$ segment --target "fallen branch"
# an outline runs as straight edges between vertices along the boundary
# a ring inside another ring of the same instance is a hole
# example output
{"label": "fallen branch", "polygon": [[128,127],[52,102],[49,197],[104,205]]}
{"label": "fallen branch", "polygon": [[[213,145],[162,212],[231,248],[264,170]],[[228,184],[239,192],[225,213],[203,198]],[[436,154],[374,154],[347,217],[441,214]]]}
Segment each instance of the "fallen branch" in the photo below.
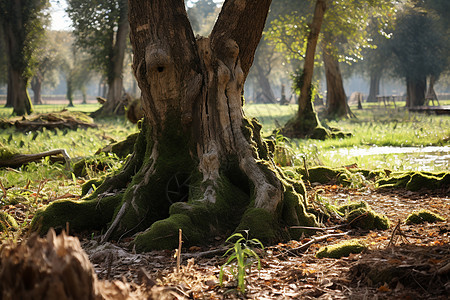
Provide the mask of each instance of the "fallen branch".
{"label": "fallen branch", "polygon": [[[304,251],[308,249],[312,244],[317,243],[321,241],[325,240],[332,237],[339,237],[344,236],[350,233],[352,231],[348,231],[343,233],[339,233],[327,234],[322,236],[314,237],[309,241],[302,245],[288,250],[290,251],[288,252],[299,251]],[[279,254],[274,257],[276,257],[281,255],[283,254]]]}
{"label": "fallen branch", "polygon": [[226,247],[222,247],[220,248],[206,251],[194,253],[184,253],[181,255],[182,257],[187,259],[190,258],[206,258],[213,257],[218,255],[222,255],[230,248]]}
{"label": "fallen branch", "polygon": [[49,156],[58,155],[58,154],[62,155],[64,160],[66,164],[67,169],[70,169],[70,157],[65,149],[58,149],[35,154],[17,154],[10,158],[6,160],[0,160],[0,167],[10,167],[15,168],[31,162],[36,162],[45,157]]}

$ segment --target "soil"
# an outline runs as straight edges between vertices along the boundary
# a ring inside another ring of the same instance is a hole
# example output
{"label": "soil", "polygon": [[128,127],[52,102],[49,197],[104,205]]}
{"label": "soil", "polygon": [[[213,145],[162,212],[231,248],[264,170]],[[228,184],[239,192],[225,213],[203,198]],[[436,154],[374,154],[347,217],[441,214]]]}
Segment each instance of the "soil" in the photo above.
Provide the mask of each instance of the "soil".
{"label": "soil", "polygon": [[[177,261],[174,255],[175,251],[159,251],[137,254],[130,247],[131,238],[99,245],[99,237],[94,234],[79,236],[83,249],[87,252],[99,278],[108,281],[117,280],[126,282],[133,294],[143,294],[153,285],[151,298],[158,299],[155,293],[156,289],[169,295],[167,299],[437,299],[448,299],[450,295],[450,226],[448,222],[450,215],[450,190],[413,192],[399,189],[376,190],[371,188],[351,189],[335,185],[317,185],[308,189],[311,197],[317,192],[339,205],[348,201],[366,201],[375,211],[385,213],[392,222],[391,229],[383,231],[366,231],[346,228],[328,229],[312,237],[266,247],[264,251],[256,250],[261,259],[261,270],[253,268],[247,278],[246,294],[236,292],[236,283],[230,273],[225,275],[223,285],[219,285],[220,266],[226,262],[223,245],[226,236],[218,236],[207,246],[182,249],[181,269],[177,272]],[[361,238],[369,245],[369,249],[363,253],[339,259],[318,259],[313,255],[320,247],[345,239]],[[413,210],[425,208],[444,216],[448,221],[430,224],[407,225],[402,222]],[[5,209],[21,223],[29,217],[19,204]],[[340,233],[343,235],[311,243],[312,239],[321,235]],[[337,224],[323,224],[330,228]],[[310,247],[301,247],[310,241]]]}

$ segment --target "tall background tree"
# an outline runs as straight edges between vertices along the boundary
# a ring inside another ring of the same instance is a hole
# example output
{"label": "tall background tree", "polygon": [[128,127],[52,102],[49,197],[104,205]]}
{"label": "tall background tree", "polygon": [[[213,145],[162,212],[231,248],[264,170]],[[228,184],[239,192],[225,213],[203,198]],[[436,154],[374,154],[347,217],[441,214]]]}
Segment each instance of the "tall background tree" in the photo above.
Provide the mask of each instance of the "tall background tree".
{"label": "tall background tree", "polygon": [[44,26],[48,21],[48,16],[45,10],[49,5],[48,0],[0,0],[0,24],[2,26],[8,64],[8,83],[7,106],[13,106],[13,114],[20,115],[28,114],[32,112],[32,105],[27,90],[36,62],[33,56],[35,50],[42,40],[44,31]]}
{"label": "tall background tree", "polygon": [[124,92],[123,81],[123,71],[125,54],[128,37],[129,27],[127,15],[128,13],[128,0],[103,0],[95,1],[73,0],[68,0],[68,5],[67,12],[73,24],[76,47],[90,55],[93,68],[100,73],[106,78],[108,89],[106,99],[106,103],[93,115],[111,115],[124,112],[122,100]]}
{"label": "tall background tree", "polygon": [[[339,63],[344,62],[351,64],[362,58],[361,53],[365,47],[371,47],[371,37],[368,33],[367,28],[369,24],[369,19],[376,19],[379,25],[388,23],[388,16],[394,12],[396,2],[387,0],[365,1],[354,0],[344,1],[326,0],[327,10],[324,17],[319,44],[320,44],[327,85],[327,117],[332,118],[348,117],[351,113],[346,102],[347,97],[343,86],[343,81]],[[292,1],[285,3],[291,7],[291,12],[274,21],[269,32],[269,38],[277,45],[277,49],[285,54],[288,58],[302,60],[304,59],[307,42],[307,37],[309,32],[308,25],[312,17],[314,1]],[[298,3],[307,4],[306,9],[297,10]],[[316,56],[316,63],[320,62],[320,56]]]}
{"label": "tall background tree", "polygon": [[40,46],[35,51],[36,65],[34,75],[31,80],[31,88],[34,94],[33,99],[33,104],[42,104],[42,100],[41,91],[43,86],[46,85],[50,87],[53,87],[57,85],[59,81],[59,67],[63,64],[62,50],[64,46],[58,39],[58,37],[61,32],[51,31],[46,31],[44,39]]}
{"label": "tall background tree", "polygon": [[396,57],[394,61],[395,65],[395,73],[400,77],[404,78],[406,82],[407,102],[407,107],[419,106],[425,104],[425,96],[427,85],[427,77],[438,78],[442,72],[449,68],[450,37],[449,36],[448,21],[450,6],[450,1],[432,0],[427,1],[414,1],[403,6],[396,23],[391,42],[391,48]]}
{"label": "tall background tree", "polygon": [[[271,0],[226,0],[209,38],[195,39],[182,0],[130,0],[131,41],[134,52],[133,68],[142,92],[142,104],[145,115],[142,130],[135,145],[135,151],[120,173],[106,180],[87,201],[74,203],[70,201],[54,202],[44,211],[36,214],[32,226],[44,233],[51,226],[63,226],[69,221],[71,230],[98,229],[108,227],[103,239],[116,238],[149,229],[137,236],[134,242],[138,251],[160,248],[171,248],[178,245],[178,230],[182,228],[184,245],[201,244],[217,234],[238,230],[249,230],[249,234],[265,242],[300,237],[303,231],[292,227],[296,225],[317,226],[316,217],[306,212],[305,188],[301,182],[293,182],[275,165],[267,145],[261,138],[261,126],[257,121],[245,118],[242,107],[242,91],[260,39]],[[105,191],[116,193],[99,198]]]}

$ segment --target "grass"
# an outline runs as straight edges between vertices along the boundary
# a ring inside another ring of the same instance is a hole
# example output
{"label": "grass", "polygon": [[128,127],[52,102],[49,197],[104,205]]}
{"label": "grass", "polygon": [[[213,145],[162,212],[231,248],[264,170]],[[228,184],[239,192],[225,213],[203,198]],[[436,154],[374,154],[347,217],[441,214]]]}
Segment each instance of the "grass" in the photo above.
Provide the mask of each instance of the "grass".
{"label": "grass", "polygon": [[[313,140],[291,139],[289,144],[290,150],[296,154],[292,160],[295,165],[303,165],[302,156],[306,156],[308,165],[324,165],[334,167],[356,164],[360,167],[371,169],[387,168],[398,171],[405,170],[415,170],[438,171],[444,169],[449,169],[450,165],[450,133],[450,116],[442,116],[411,113],[402,106],[396,108],[392,105],[386,108],[377,104],[365,103],[363,110],[359,110],[355,107],[351,107],[357,118],[334,121],[327,121],[321,118],[322,123],[327,126],[341,129],[353,133],[352,137],[343,139]],[[272,134],[277,127],[283,125],[296,114],[297,105],[280,106],[276,104],[251,104],[245,107],[246,114],[251,117],[255,117],[263,123],[263,134],[267,136]],[[396,153],[398,149],[392,149],[377,155],[367,155],[367,150],[375,146],[382,147],[416,147],[420,148],[428,146],[447,146],[445,151],[429,152],[417,151],[409,153]],[[450,100],[440,101],[442,105],[450,104]]]}

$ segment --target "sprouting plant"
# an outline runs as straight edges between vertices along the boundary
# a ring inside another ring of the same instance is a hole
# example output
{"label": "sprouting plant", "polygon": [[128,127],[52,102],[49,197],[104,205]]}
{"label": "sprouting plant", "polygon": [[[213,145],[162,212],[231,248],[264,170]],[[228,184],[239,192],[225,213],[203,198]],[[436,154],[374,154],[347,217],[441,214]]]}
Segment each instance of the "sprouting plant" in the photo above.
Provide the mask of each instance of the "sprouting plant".
{"label": "sprouting plant", "polygon": [[[254,246],[260,246],[263,250],[264,248],[263,244],[256,238],[248,239],[248,230],[245,231],[247,237],[245,237],[240,233],[236,233],[230,236],[226,241],[227,243],[231,243],[231,245],[224,255],[225,256],[229,255],[226,263],[221,266],[219,277],[220,284],[222,287],[225,267],[229,266],[229,270],[230,272],[238,282],[238,291],[245,294],[246,280],[245,281],[247,269],[251,273],[251,267],[256,261],[258,270],[261,268],[260,258],[252,248]],[[234,239],[238,239],[234,243],[230,242]]]}

